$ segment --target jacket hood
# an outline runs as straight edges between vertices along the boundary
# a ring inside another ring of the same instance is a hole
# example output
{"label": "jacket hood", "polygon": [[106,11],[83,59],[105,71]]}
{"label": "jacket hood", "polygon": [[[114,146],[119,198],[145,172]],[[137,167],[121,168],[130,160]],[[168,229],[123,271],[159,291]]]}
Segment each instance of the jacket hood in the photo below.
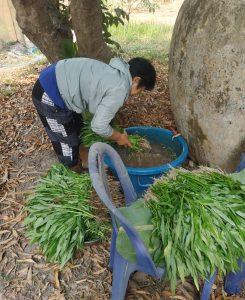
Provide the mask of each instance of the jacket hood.
{"label": "jacket hood", "polygon": [[110,61],[109,65],[114,68],[117,69],[126,75],[129,81],[130,86],[131,88],[132,82],[132,77],[129,70],[129,64],[122,59],[120,58],[112,58]]}

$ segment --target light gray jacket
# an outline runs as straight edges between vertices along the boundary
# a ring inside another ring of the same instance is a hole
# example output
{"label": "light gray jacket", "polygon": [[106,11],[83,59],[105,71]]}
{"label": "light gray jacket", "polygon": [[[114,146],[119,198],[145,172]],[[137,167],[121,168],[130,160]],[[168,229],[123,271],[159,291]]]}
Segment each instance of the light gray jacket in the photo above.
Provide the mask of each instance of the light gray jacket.
{"label": "light gray jacket", "polygon": [[68,109],[72,110],[79,113],[89,110],[94,116],[91,123],[91,127],[94,132],[102,136],[107,137],[111,136],[113,132],[110,123],[119,109],[128,97],[130,93],[132,82],[132,78],[129,69],[129,65],[123,60],[119,58],[114,58],[110,61],[109,65],[96,60],[85,58],[73,58],[71,59],[62,60],[57,63],[55,70],[58,88],[63,99]]}

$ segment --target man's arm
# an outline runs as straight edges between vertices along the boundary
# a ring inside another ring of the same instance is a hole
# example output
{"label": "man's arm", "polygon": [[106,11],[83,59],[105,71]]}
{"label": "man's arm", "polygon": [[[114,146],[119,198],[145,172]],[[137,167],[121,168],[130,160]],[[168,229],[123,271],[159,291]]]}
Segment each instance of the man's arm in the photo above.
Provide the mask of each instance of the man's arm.
{"label": "man's arm", "polygon": [[124,102],[124,98],[120,96],[121,100],[119,100],[115,101],[115,97],[118,95],[113,95],[113,97],[111,96],[106,96],[99,105],[95,113],[91,123],[91,127],[93,131],[99,135],[114,141],[118,143],[120,145],[131,146],[126,133],[121,133],[113,129],[110,125],[111,120],[114,118],[116,113],[123,104]]}

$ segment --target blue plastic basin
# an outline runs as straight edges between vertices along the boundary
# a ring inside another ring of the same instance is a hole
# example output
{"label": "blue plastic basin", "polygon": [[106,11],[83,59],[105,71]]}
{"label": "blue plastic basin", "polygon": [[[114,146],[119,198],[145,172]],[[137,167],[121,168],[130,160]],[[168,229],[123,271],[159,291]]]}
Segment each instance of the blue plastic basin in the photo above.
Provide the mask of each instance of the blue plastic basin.
{"label": "blue plastic basin", "polygon": [[[170,131],[162,128],[150,127],[138,126],[140,127],[131,127],[126,129],[128,134],[137,134],[146,138],[149,142],[154,143],[159,143],[170,149],[175,153],[177,158],[169,163],[155,167],[145,167],[147,168],[139,167],[126,167],[131,180],[136,192],[139,197],[146,191],[149,186],[153,183],[154,179],[159,177],[166,173],[171,169],[180,167],[186,159],[188,154],[188,147],[185,141],[181,136],[173,138],[173,133]],[[105,157],[105,162],[114,174],[115,171],[109,159]]]}

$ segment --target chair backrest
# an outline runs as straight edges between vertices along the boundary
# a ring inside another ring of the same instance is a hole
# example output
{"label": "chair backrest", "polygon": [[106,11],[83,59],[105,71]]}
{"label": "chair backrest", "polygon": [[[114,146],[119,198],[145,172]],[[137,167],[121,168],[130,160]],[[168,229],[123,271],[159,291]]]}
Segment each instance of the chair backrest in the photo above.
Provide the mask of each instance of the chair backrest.
{"label": "chair backrest", "polygon": [[159,268],[156,268],[144,244],[140,238],[137,232],[115,206],[112,202],[111,195],[109,188],[105,167],[104,160],[105,156],[108,156],[112,163],[115,169],[124,193],[127,203],[130,203],[136,200],[136,194],[132,185],[131,181],[129,177],[126,169],[119,155],[112,147],[107,144],[103,143],[95,143],[90,147],[88,160],[89,164],[89,171],[91,178],[93,186],[102,202],[105,204],[110,211],[112,217],[116,217],[117,220],[124,229],[126,233],[130,239],[133,246],[136,252],[137,263],[142,266],[143,269],[147,269],[148,274],[155,276],[159,276]]}

